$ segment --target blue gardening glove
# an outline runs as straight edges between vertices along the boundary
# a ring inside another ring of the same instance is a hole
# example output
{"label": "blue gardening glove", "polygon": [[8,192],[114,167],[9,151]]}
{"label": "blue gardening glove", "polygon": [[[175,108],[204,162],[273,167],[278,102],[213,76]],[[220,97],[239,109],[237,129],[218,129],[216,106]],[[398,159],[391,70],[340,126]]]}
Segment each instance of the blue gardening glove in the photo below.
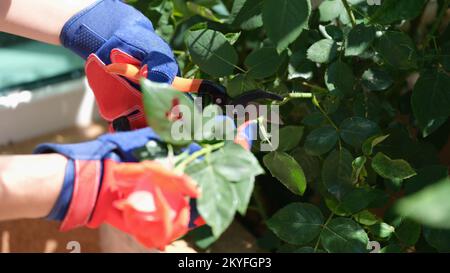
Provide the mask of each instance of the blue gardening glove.
{"label": "blue gardening glove", "polygon": [[66,47],[70,49],[86,60],[93,53],[98,56],[105,65],[111,64],[111,53],[113,49],[117,49],[128,54],[142,62],[142,66],[148,65],[148,79],[158,82],[171,83],[177,74],[178,68],[176,61],[170,48],[155,32],[151,22],[141,13],[133,7],[118,0],[100,0],[72,17],[65,25],[62,30],[60,37],[61,43]]}

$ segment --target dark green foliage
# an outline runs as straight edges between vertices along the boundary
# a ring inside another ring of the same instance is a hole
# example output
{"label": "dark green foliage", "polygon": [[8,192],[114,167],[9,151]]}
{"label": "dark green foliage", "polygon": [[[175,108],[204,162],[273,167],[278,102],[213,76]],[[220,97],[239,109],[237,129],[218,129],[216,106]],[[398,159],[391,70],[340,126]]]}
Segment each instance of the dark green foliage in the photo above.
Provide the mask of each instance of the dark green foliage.
{"label": "dark green foliage", "polygon": [[[224,84],[233,97],[257,88],[283,95],[285,99],[280,105],[280,113],[283,124],[280,131],[280,146],[272,152],[259,152],[258,157],[267,170],[265,176],[254,177],[263,172],[253,154],[230,144],[215,149],[204,161],[191,164],[184,170],[199,182],[208,197],[198,200],[199,211],[211,228],[202,230],[198,244],[207,248],[228,226],[237,211],[244,216],[248,203],[263,216],[263,227],[271,231],[270,249],[283,252],[366,252],[370,240],[380,242],[383,252],[404,252],[423,249],[419,243],[437,251],[450,251],[450,183],[445,166],[439,165],[436,153],[443,147],[433,139],[448,139],[449,132],[444,129],[450,115],[450,46],[449,31],[438,33],[450,0],[442,0],[436,17],[423,38],[415,26],[425,9],[426,0],[383,0],[381,6],[374,6],[363,0],[324,0],[316,11],[312,11],[310,0],[134,0],[134,4],[153,20],[156,30],[173,46],[183,77],[205,78]],[[170,91],[146,96],[147,115],[150,123],[166,141],[176,146],[187,144],[171,139],[167,132],[168,124],[160,124],[164,116],[153,111],[164,107],[174,95]],[[284,194],[280,197],[270,190],[259,189],[252,197],[253,189],[262,181]],[[277,200],[278,204],[262,204],[265,196]],[[418,82],[411,81],[410,74],[418,73]],[[264,211],[264,207],[271,207],[275,213]],[[149,85],[150,89],[166,89]],[[181,102],[189,106],[189,102],[180,98]],[[263,101],[268,104],[280,102]]]}

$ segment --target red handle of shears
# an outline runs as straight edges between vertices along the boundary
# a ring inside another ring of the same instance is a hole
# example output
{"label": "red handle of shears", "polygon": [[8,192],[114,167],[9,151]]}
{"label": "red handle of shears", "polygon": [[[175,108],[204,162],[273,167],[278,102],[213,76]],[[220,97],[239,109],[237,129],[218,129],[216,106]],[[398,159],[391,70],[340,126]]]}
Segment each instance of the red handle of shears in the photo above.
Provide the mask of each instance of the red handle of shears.
{"label": "red handle of shears", "polygon": [[[106,66],[106,70],[110,73],[119,75],[124,77],[138,84],[141,77],[145,77],[147,72],[145,68],[141,68],[137,66],[132,64],[120,63],[114,63]],[[172,87],[182,92],[197,93],[199,90],[203,80],[199,79],[188,79],[179,77],[175,77],[174,81],[172,83]]]}

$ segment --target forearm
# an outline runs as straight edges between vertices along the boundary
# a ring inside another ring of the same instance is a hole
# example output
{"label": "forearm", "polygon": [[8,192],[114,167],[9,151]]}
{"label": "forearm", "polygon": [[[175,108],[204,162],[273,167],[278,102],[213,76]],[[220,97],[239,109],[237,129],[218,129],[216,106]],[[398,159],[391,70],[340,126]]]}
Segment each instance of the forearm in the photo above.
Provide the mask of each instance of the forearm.
{"label": "forearm", "polygon": [[97,0],[0,0],[0,31],[9,33],[52,44],[59,44],[59,37],[61,30],[65,23],[74,15]]}
{"label": "forearm", "polygon": [[9,220],[27,218],[41,218],[48,215],[56,201],[62,188],[67,160],[65,157],[57,154],[43,154],[41,155],[26,155],[0,156],[0,220]]}

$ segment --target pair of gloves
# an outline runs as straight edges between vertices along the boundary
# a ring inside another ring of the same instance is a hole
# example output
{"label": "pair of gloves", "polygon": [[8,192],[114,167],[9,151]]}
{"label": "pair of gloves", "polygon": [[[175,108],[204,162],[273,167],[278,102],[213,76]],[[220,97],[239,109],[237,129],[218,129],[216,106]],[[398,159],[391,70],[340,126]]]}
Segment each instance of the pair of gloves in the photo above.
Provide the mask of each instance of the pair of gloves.
{"label": "pair of gloves", "polygon": [[[137,162],[133,154],[134,150],[145,145],[150,141],[160,141],[159,137],[152,129],[147,127],[142,107],[142,98],[136,84],[116,75],[107,72],[106,65],[113,63],[131,63],[145,68],[143,75],[152,81],[171,84],[178,72],[178,66],[170,48],[155,32],[151,22],[137,10],[119,0],[100,0],[73,17],[65,24],[60,37],[61,43],[86,60],[86,73],[90,86],[95,94],[100,113],[111,125],[111,131],[117,131],[117,124],[122,126],[124,121],[131,131],[106,134],[93,141],[76,144],[42,144],[37,147],[34,153],[58,153],[64,155],[68,160],[62,189],[57,201],[47,218],[61,222],[61,230],[64,231],[83,226],[95,228],[106,222],[125,232],[130,234],[147,247],[163,249],[169,243],[185,234],[190,229],[203,223],[195,208],[195,200],[200,194],[195,182],[185,175],[177,173],[154,161]],[[236,141],[248,149],[251,144],[248,127],[239,129],[241,133]],[[190,154],[199,149],[199,145],[193,144],[187,148]]]}

